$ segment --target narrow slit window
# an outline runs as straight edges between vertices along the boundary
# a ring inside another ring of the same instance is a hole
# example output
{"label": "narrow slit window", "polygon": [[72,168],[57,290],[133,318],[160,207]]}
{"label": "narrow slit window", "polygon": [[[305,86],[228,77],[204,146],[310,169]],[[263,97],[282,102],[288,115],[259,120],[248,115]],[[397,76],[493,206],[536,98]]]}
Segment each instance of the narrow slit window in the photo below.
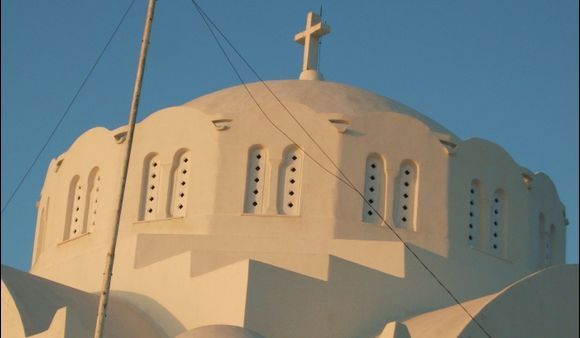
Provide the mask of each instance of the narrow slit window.
{"label": "narrow slit window", "polygon": [[467,242],[469,246],[475,247],[479,244],[481,216],[481,184],[479,180],[473,180],[470,186],[468,195],[468,199],[469,211],[467,225]]}
{"label": "narrow slit window", "polygon": [[265,177],[266,179],[267,163],[267,153],[262,146],[252,146],[248,153],[248,164],[246,178],[246,187],[244,205],[244,213],[255,214],[261,214],[265,209],[263,204],[266,199],[264,198],[266,186]]}
{"label": "narrow slit window", "polygon": [[285,215],[299,215],[300,211],[301,192],[304,155],[302,151],[297,146],[294,145],[287,147],[283,154],[283,160],[280,167],[278,190],[278,213]]}
{"label": "narrow slit window", "polygon": [[491,251],[497,254],[501,254],[504,251],[503,244],[505,241],[504,237],[506,216],[506,206],[505,194],[502,189],[497,189],[494,193],[492,198],[491,205],[491,215],[490,234],[490,238],[489,242]]}
{"label": "narrow slit window", "polygon": [[381,217],[384,217],[385,192],[386,178],[384,159],[379,154],[372,154],[367,157],[365,171],[364,197],[362,218],[365,223],[381,223]]}
{"label": "narrow slit window", "polygon": [[50,205],[50,196],[46,200],[46,204],[41,209],[38,215],[38,235],[36,239],[35,261],[37,260],[44,249],[45,240],[47,229],[46,229],[48,221],[48,213]]}
{"label": "narrow slit window", "polygon": [[93,168],[90,173],[89,176],[87,192],[87,197],[85,203],[85,218],[86,222],[83,228],[83,232],[91,231],[96,227],[97,223],[99,197],[101,186],[101,178],[100,173],[98,168]]}
{"label": "narrow slit window", "polygon": [[150,154],[146,159],[144,163],[142,190],[142,197],[139,220],[152,220],[157,218],[158,212],[158,203],[162,170],[161,169],[160,156],[156,154]]}
{"label": "narrow slit window", "polygon": [[553,244],[555,233],[555,227],[552,223],[549,227],[546,224],[545,218],[543,213],[540,213],[539,218],[539,250],[540,255],[539,260],[539,267],[546,267],[552,264]]}
{"label": "narrow slit window", "polygon": [[417,180],[418,174],[417,165],[412,160],[406,160],[402,163],[396,182],[395,208],[394,212],[395,218],[395,223],[397,227],[415,230],[415,220],[417,197]]}
{"label": "narrow slit window", "polygon": [[171,195],[170,206],[170,215],[173,217],[180,217],[185,216],[186,212],[188,198],[190,193],[190,189],[191,165],[192,160],[191,151],[183,150],[178,152],[174,158],[172,174],[172,182],[170,186],[172,190],[170,194]]}
{"label": "narrow slit window", "polygon": [[70,239],[79,236],[81,233],[83,228],[84,204],[84,190],[78,175],[75,175],[71,181],[69,188],[65,229],[64,240]]}

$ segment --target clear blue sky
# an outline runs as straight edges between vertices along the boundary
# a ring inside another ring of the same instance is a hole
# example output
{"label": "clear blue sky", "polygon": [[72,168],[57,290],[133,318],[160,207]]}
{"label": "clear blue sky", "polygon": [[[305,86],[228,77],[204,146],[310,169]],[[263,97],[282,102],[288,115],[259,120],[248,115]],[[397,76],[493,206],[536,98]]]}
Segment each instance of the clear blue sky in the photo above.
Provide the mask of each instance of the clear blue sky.
{"label": "clear blue sky", "polygon": [[[400,1],[325,1],[323,15],[334,31],[324,39],[320,66],[327,80],[346,83],[378,93],[405,103],[442,124],[462,138],[481,137],[500,144],[522,165],[535,172],[543,171],[553,179],[571,222],[568,228],[567,261],[578,263],[578,204],[579,200],[578,95],[578,0],[440,1]],[[130,0],[26,1],[1,1],[1,13],[1,197],[3,205],[71,99]],[[7,210],[1,215],[1,262],[25,270],[30,266],[36,217],[35,207],[49,161],[65,150],[84,131],[97,125],[112,129],[126,124],[147,0],[138,0],[69,114]],[[161,108],[181,104],[203,94],[238,84],[189,0],[158,1],[139,114],[139,120]],[[293,41],[293,35],[304,27],[306,11],[319,9],[321,1],[199,1],[265,79],[293,79],[298,77],[303,49]]]}

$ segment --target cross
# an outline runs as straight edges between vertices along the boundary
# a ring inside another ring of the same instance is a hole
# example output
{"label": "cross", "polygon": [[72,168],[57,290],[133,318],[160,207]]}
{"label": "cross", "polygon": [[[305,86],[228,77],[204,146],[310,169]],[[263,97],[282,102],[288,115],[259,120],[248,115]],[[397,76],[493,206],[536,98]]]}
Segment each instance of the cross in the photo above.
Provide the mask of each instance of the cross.
{"label": "cross", "polygon": [[318,58],[319,38],[326,34],[330,33],[330,27],[323,22],[321,20],[320,16],[310,11],[307,15],[307,21],[305,30],[295,35],[294,40],[304,46],[304,54],[302,72],[299,79],[307,79],[311,80],[318,79],[322,79],[322,75],[317,71],[318,67]]}

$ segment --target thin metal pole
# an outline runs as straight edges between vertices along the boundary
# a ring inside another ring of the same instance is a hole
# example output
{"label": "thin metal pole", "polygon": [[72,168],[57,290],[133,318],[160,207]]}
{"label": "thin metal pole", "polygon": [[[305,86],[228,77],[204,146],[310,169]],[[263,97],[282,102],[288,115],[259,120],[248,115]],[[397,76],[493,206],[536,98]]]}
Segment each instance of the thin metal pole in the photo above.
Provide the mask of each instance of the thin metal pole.
{"label": "thin metal pole", "polygon": [[103,333],[107,308],[115,254],[118,234],[125,190],[128,168],[133,140],[136,118],[140,97],[140,93],[149,41],[150,34],[156,0],[149,0],[148,5],[137,71],[129,118],[127,140],[125,148],[125,157],[123,162],[121,182],[118,203],[110,249],[107,254],[102,286],[100,296],[99,305],[94,335],[94,338],[103,338]]}

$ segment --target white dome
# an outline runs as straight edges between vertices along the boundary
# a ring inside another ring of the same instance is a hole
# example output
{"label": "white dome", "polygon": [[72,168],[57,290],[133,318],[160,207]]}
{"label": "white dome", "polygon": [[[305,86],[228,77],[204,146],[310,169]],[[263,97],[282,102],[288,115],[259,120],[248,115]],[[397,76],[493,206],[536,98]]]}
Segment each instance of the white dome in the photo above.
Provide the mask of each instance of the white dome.
{"label": "white dome", "polygon": [[[388,112],[402,114],[413,117],[425,124],[432,131],[449,135],[456,138],[454,134],[443,126],[413,109],[396,101],[362,89],[343,84],[323,81],[284,80],[264,82],[283,103],[298,103],[307,107],[318,113],[340,114],[348,118],[353,118]],[[217,91],[193,100],[184,104],[210,114],[242,112],[247,109],[256,109],[256,105],[242,85]],[[261,82],[247,84],[248,88],[261,106],[280,106],[276,103],[276,99]]]}
{"label": "white dome", "polygon": [[248,329],[236,326],[228,325],[210,325],[201,327],[182,333],[174,338],[262,338],[264,337]]}

